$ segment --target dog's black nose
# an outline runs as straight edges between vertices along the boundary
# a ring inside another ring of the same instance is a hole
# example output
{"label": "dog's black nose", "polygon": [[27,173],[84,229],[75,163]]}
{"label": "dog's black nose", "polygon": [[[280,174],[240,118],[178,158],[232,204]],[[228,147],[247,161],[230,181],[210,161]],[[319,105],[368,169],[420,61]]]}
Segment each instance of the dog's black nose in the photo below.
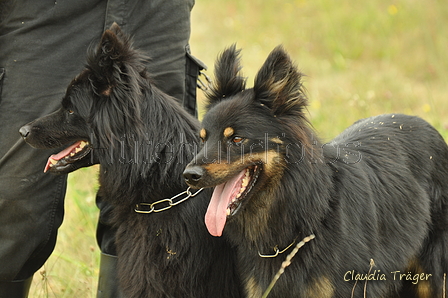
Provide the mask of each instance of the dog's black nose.
{"label": "dog's black nose", "polygon": [[26,125],[22,127],[19,130],[19,132],[22,137],[22,138],[26,138],[29,135],[30,131],[30,126],[28,125]]}
{"label": "dog's black nose", "polygon": [[199,182],[204,174],[204,170],[202,167],[198,166],[187,166],[187,167],[183,173],[184,178],[187,184],[195,186],[193,185],[195,185]]}

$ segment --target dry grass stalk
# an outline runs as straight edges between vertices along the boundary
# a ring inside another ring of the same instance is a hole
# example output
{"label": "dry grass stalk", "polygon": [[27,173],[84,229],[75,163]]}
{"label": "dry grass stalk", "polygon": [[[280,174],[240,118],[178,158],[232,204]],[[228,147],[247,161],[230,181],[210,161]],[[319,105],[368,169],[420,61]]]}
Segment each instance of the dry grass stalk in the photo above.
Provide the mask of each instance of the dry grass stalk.
{"label": "dry grass stalk", "polygon": [[298,243],[291,252],[286,258],[281,267],[277,273],[264,293],[262,297],[262,298],[266,298],[269,294],[277,281],[284,272],[285,268],[289,266],[291,263],[292,258],[295,256],[299,249],[307,243],[315,238],[315,234],[311,234]]}
{"label": "dry grass stalk", "polygon": [[446,273],[444,273],[444,278],[443,293],[443,298],[446,298]]}
{"label": "dry grass stalk", "polygon": [[[369,275],[372,269],[375,264],[373,259],[370,260],[370,265],[369,270],[367,274],[368,275]],[[356,280],[354,285],[352,289],[351,298],[355,297],[354,296],[354,292],[358,282],[358,280]],[[366,282],[364,286],[364,293],[363,297],[365,298],[367,297],[366,293],[367,289],[367,284],[368,280],[366,278]]]}

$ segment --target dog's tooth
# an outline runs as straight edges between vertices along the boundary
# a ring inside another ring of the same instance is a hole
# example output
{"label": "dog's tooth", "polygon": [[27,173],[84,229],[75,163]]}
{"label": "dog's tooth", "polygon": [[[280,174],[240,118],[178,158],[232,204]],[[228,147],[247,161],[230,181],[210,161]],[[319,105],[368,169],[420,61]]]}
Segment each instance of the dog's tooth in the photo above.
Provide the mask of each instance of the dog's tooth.
{"label": "dog's tooth", "polygon": [[81,141],[79,145],[80,148],[81,146],[81,148],[86,146],[88,144],[84,141]]}
{"label": "dog's tooth", "polygon": [[83,150],[81,149],[83,148],[76,147],[75,149],[75,153],[77,153]]}
{"label": "dog's tooth", "polygon": [[239,196],[240,195],[246,190],[246,186],[242,187],[241,188],[239,192]]}
{"label": "dog's tooth", "polygon": [[73,153],[72,151],[70,154],[71,157],[75,155],[74,151]]}
{"label": "dog's tooth", "polygon": [[242,180],[242,187],[246,187],[248,185],[249,181],[249,179],[245,178]]}
{"label": "dog's tooth", "polygon": [[50,159],[50,161],[51,165],[49,166],[51,166],[55,165],[58,161],[54,159]]}
{"label": "dog's tooth", "polygon": [[230,208],[227,208],[226,210],[226,214],[228,217],[231,213]]}

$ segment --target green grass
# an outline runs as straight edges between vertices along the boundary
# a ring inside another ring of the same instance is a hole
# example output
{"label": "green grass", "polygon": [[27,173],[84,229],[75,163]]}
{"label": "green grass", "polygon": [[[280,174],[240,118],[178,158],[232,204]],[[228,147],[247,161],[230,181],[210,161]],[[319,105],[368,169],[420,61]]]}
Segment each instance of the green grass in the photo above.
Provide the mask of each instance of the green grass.
{"label": "green grass", "polygon": [[[202,0],[196,2],[193,14],[191,45],[193,54],[205,62],[209,67],[208,75],[212,77],[213,63],[218,53],[234,42],[242,49],[243,72],[248,78],[248,86],[252,85],[254,76],[268,54],[277,44],[283,44],[305,76],[305,84],[310,102],[309,115],[312,123],[323,140],[331,139],[357,119],[383,113],[403,113],[421,116],[435,126],[446,139],[448,138],[448,34],[448,5],[442,0],[423,1],[409,0],[379,0],[364,2],[349,0],[334,1],[328,0],[272,0],[268,1],[258,0]],[[94,201],[96,185],[96,169],[84,169],[70,175],[66,204],[66,215],[55,251],[43,269],[36,274],[30,297],[94,297],[98,272],[99,251],[95,241],[95,226],[98,214]]]}
{"label": "green grass", "polygon": [[305,83],[310,101],[309,111],[312,123],[325,139],[331,138],[359,118],[382,113],[399,112],[418,115],[428,120],[446,136],[448,102],[446,84],[448,80],[448,61],[447,57],[448,37],[445,33],[448,23],[448,7],[441,1],[422,2],[416,1],[371,1],[367,3],[350,0],[336,1],[323,0],[311,1],[300,0],[294,1],[230,1],[210,0],[201,2],[196,6],[192,40],[192,50],[212,68],[216,54],[225,47],[233,43],[242,48],[244,71],[250,85],[257,71],[268,54],[276,45],[283,44],[306,77]]}

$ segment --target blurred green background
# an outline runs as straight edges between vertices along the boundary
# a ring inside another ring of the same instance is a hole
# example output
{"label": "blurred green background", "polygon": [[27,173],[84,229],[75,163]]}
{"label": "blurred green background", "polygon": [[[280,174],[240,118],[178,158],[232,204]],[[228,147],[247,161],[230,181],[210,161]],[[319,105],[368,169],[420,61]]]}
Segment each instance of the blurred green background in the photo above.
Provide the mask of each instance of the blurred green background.
{"label": "blurred green background", "polygon": [[[191,46],[193,54],[209,66],[207,73],[212,78],[215,57],[226,47],[234,43],[242,50],[243,74],[248,77],[248,87],[252,86],[253,78],[269,53],[275,46],[282,44],[305,75],[304,82],[309,100],[309,117],[316,130],[324,141],[328,141],[359,118],[385,113],[403,113],[421,116],[435,126],[444,137],[448,138],[448,8],[446,1],[437,0],[419,1],[415,0],[397,1],[376,0],[368,1],[344,0],[337,1],[325,0],[268,0],[197,0],[192,15],[192,29]],[[99,252],[95,239],[95,228],[98,212],[94,200],[97,187],[96,167],[77,171],[69,175],[69,187],[66,199],[66,217],[60,231],[56,250],[43,268],[35,275],[30,297],[95,297],[98,272]],[[203,94],[199,90],[199,101],[203,100]]]}

